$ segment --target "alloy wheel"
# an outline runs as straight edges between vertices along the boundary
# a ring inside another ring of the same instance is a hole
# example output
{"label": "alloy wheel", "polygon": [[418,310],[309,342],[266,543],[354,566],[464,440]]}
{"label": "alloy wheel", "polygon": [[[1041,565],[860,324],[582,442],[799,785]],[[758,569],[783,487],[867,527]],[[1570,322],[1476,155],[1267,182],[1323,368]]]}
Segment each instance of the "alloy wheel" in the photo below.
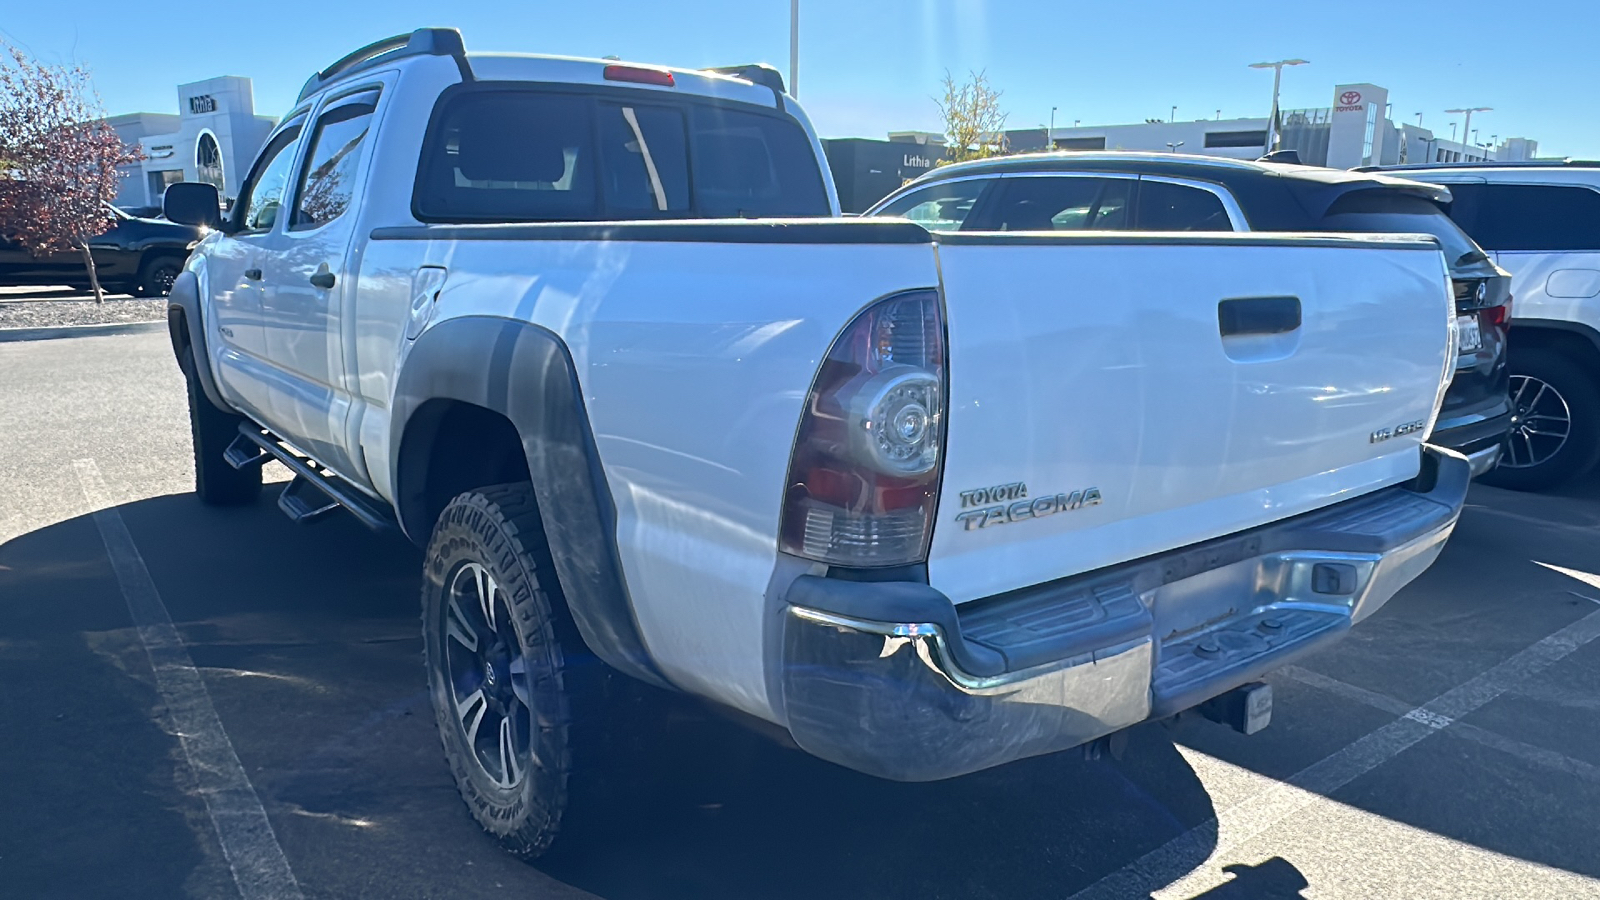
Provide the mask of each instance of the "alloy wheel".
{"label": "alloy wheel", "polygon": [[518,786],[526,775],[531,754],[532,712],[527,667],[512,621],[508,597],[489,571],[475,562],[462,564],[448,583],[443,614],[445,676],[448,680],[456,725],[482,775],[498,788],[507,789]]}
{"label": "alloy wheel", "polygon": [[1511,428],[1501,466],[1509,468],[1530,468],[1548,462],[1562,449],[1571,434],[1571,415],[1565,398],[1549,383],[1530,375],[1511,375],[1510,390],[1513,408]]}

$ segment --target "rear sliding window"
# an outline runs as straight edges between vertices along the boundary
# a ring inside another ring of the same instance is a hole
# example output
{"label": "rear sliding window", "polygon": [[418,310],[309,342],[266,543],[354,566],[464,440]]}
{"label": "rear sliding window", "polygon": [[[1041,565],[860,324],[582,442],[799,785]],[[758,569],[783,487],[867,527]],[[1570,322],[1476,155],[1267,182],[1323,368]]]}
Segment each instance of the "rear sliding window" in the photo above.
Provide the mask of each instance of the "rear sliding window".
{"label": "rear sliding window", "polygon": [[478,89],[447,95],[433,119],[422,155],[413,207],[420,220],[452,222],[539,222],[663,218],[827,216],[831,214],[816,157],[804,131],[790,118],[701,102],[662,103],[652,95],[637,102],[614,95],[566,94],[546,91]]}
{"label": "rear sliding window", "polygon": [[1455,265],[1466,265],[1484,256],[1472,239],[1435,204],[1425,198],[1390,190],[1372,189],[1348,193],[1336,200],[1322,221],[1322,229],[1327,231],[1369,233],[1397,233],[1428,234],[1437,238],[1448,261]]}

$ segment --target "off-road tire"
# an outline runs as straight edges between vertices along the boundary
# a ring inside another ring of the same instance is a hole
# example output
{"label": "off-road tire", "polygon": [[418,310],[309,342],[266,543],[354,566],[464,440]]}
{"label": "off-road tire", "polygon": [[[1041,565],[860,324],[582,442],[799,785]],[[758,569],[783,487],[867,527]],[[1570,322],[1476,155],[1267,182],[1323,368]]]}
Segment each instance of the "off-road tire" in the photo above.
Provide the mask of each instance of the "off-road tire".
{"label": "off-road tire", "polygon": [[[429,687],[445,756],[460,794],[476,821],[511,853],[528,861],[544,855],[560,832],[564,848],[576,843],[573,832],[600,811],[606,695],[612,677],[606,667],[586,651],[561,595],[530,484],[520,483],[478,489],[456,496],[438,517],[426,552],[422,596],[423,634]],[[499,782],[470,744],[456,711],[457,692],[465,688],[451,682],[446,615],[453,584],[468,564],[480,565],[497,583],[524,662],[529,733],[520,782],[508,787]]]}
{"label": "off-road tire", "polygon": [[185,355],[182,366],[187,388],[193,448],[196,492],[203,503],[215,506],[235,506],[252,503],[262,491],[262,473],[258,464],[235,470],[224,458],[224,451],[238,435],[238,426],[243,420],[213,404],[197,381],[192,355]]}
{"label": "off-road tire", "polygon": [[[1513,351],[1509,363],[1514,385],[1518,376],[1526,376],[1548,385],[1558,394],[1570,418],[1567,440],[1545,460],[1535,465],[1513,468],[1506,464],[1512,457],[1512,449],[1509,445],[1500,465],[1480,478],[1485,483],[1514,490],[1537,491],[1556,487],[1590,470],[1600,458],[1600,389],[1596,373],[1589,372],[1565,354],[1547,350],[1533,350],[1520,353]],[[1519,442],[1516,425],[1508,441]]]}

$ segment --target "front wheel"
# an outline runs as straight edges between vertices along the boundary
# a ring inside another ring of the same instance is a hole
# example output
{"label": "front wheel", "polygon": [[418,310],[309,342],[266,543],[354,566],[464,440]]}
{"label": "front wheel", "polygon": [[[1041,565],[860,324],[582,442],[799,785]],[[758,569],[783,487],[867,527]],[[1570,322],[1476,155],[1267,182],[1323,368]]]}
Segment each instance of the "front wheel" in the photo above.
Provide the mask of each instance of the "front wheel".
{"label": "front wheel", "polygon": [[233,468],[224,457],[225,450],[239,434],[239,424],[244,420],[214,405],[199,384],[194,369],[195,363],[191,355],[185,355],[182,364],[187,390],[191,425],[196,491],[202,502],[216,506],[232,506],[252,503],[262,491],[262,472],[257,464],[240,469]]}
{"label": "front wheel", "polygon": [[1593,376],[1563,354],[1540,350],[1511,356],[1510,393],[1513,407],[1511,429],[1499,466],[1481,478],[1485,483],[1516,490],[1537,490],[1554,487],[1589,470],[1600,456],[1600,391]]}
{"label": "front wheel", "polygon": [[426,554],[422,602],[425,655],[431,695],[445,755],[460,792],[475,819],[509,851],[528,860],[549,849],[584,779],[575,778],[575,767],[594,764],[583,724],[599,713],[591,706],[597,663],[581,653],[574,626],[566,616],[544,539],[531,485],[511,484],[469,491],[450,501],[437,521]]}

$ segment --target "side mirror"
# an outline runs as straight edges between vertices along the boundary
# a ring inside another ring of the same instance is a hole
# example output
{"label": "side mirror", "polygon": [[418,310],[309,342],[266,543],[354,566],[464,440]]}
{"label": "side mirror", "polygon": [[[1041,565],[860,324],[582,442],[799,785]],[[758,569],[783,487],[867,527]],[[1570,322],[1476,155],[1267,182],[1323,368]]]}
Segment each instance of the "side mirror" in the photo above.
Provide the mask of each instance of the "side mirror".
{"label": "side mirror", "polygon": [[163,214],[171,221],[182,224],[207,227],[217,231],[222,229],[222,219],[219,195],[214,185],[201,182],[180,182],[168,186],[163,195]]}

